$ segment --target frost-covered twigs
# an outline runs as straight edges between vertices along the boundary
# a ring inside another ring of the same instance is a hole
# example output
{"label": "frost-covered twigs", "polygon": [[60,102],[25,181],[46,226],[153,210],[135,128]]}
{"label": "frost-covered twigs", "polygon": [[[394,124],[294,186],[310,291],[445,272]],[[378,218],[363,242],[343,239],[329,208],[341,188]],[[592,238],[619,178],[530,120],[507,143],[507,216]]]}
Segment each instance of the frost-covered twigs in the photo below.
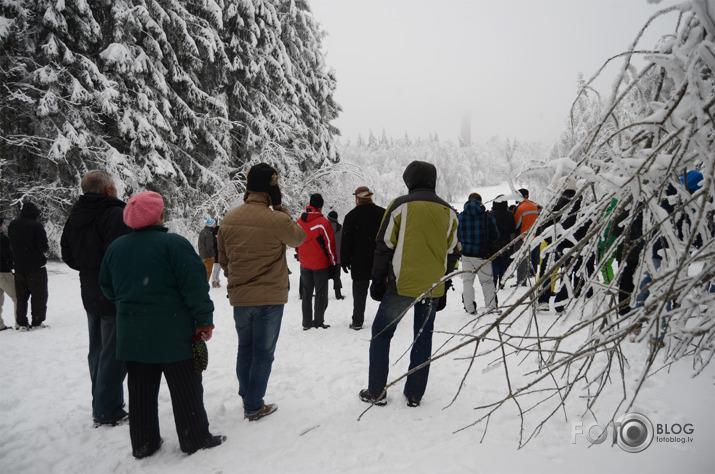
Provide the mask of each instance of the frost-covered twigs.
{"label": "frost-covered twigs", "polygon": [[[715,92],[713,19],[699,0],[658,12],[653,18],[677,11],[675,32],[663,38],[652,52],[635,51],[643,30],[623,57],[624,64],[605,103],[592,96],[592,80],[585,83],[571,113],[572,128],[562,140],[569,153],[547,162],[530,164],[521,174],[537,173],[552,176],[553,197],[545,202],[540,217],[524,239],[525,245],[513,255],[514,263],[505,278],[511,277],[517,263],[528,258],[532,248],[547,240],[541,274],[532,285],[510,296],[504,313],[487,324],[467,324],[434,354],[432,364],[449,357],[466,363],[464,375],[449,406],[464,392],[467,379],[475,376],[475,368],[504,371],[505,383],[498,394],[478,402],[476,419],[464,427],[482,425],[486,432],[495,414],[513,400],[521,420],[520,447],[544,430],[552,418],[574,404],[597,417],[612,419],[622,410],[632,408],[647,379],[682,359],[691,362],[693,377],[714,360],[715,348],[715,229],[713,225],[715,186]],[[555,187],[561,176],[577,182],[569,203],[558,211],[551,211],[567,186]],[[548,296],[553,278],[558,296],[549,312],[534,311],[539,295]],[[647,63],[639,70],[631,58],[641,53]]]}

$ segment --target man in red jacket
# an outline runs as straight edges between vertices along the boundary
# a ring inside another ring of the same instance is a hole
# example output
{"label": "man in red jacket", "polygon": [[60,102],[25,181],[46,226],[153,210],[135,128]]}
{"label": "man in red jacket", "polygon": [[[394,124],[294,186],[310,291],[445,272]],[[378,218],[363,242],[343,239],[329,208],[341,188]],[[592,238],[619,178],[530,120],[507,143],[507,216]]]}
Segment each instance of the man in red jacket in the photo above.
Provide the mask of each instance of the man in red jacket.
{"label": "man in red jacket", "polygon": [[[324,314],[328,304],[328,282],[331,276],[337,269],[337,256],[335,239],[332,225],[321,213],[324,202],[321,194],[313,194],[310,198],[309,205],[297,221],[306,234],[306,241],[297,248],[299,258],[301,275],[300,280],[302,300],[303,329],[308,331],[311,327],[328,329],[329,325],[324,324]],[[315,301],[314,312],[312,298],[315,289]]]}

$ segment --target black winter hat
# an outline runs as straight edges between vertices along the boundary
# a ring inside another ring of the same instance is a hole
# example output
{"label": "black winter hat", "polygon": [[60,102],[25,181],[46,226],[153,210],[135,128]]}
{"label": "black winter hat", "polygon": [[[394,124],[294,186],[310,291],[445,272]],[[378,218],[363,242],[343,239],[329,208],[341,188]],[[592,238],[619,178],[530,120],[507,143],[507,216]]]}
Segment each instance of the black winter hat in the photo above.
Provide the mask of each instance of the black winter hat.
{"label": "black winter hat", "polygon": [[415,160],[408,165],[403,174],[403,179],[409,191],[418,188],[428,188],[432,190],[436,189],[437,171],[434,165],[427,162]]}
{"label": "black winter hat", "polygon": [[41,213],[38,207],[32,202],[28,201],[23,204],[20,215],[21,217],[30,218],[35,220],[39,217]]}
{"label": "black winter hat", "polygon": [[272,206],[280,205],[282,201],[280,189],[278,183],[279,173],[275,168],[265,163],[260,163],[251,167],[247,175],[246,191],[267,193],[270,197]]}
{"label": "black winter hat", "polygon": [[309,207],[310,206],[316,209],[322,209],[324,202],[322,195],[318,193],[310,195]]}

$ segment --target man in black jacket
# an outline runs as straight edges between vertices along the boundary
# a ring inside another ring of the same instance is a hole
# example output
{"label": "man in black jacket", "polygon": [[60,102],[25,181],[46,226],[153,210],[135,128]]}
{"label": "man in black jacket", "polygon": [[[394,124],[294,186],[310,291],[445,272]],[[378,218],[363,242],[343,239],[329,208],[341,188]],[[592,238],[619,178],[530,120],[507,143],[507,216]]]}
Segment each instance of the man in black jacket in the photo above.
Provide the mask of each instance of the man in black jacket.
{"label": "man in black jacket", "polygon": [[[496,250],[500,251],[509,244],[514,239],[516,230],[513,212],[508,210],[508,203],[504,196],[500,195],[493,200],[491,212],[495,219],[498,231],[500,236],[495,245]],[[502,279],[511,261],[511,249],[507,249],[492,260],[492,273],[496,290],[502,289],[504,284]]]}
{"label": "man in black jacket", "polygon": [[372,198],[373,194],[367,186],[359,186],[354,193],[356,207],[347,214],[343,222],[340,259],[341,265],[344,272],[350,272],[352,278],[353,312],[350,328],[356,330],[362,329],[367,296],[370,282],[374,251],[376,246],[375,239],[383,217],[385,209],[373,203]]}
{"label": "man in black jacket", "polygon": [[79,272],[83,305],[87,313],[89,333],[89,350],[88,359],[92,388],[92,409],[95,426],[104,425],[115,426],[128,418],[124,408],[124,397],[123,382],[126,375],[125,363],[116,359],[116,309],[113,303],[106,299],[99,286],[99,273],[103,257],[109,245],[117,238],[129,233],[131,229],[124,224],[123,215],[125,203],[117,198],[117,191],[112,177],[107,172],[95,170],[87,173],[81,182],[82,194],[72,209],[65,225],[61,239],[62,258],[67,265]]}
{"label": "man in black jacket", "polygon": [[44,254],[49,249],[46,233],[43,226],[37,220],[40,215],[40,210],[34,203],[27,201],[22,208],[20,217],[9,223],[8,230],[8,235],[14,260],[15,272],[15,286],[17,302],[16,315],[16,329],[27,331],[30,327],[27,315],[29,302],[31,301],[32,328],[41,328],[46,318],[46,314],[48,295],[48,285],[47,272],[45,267],[47,260]]}

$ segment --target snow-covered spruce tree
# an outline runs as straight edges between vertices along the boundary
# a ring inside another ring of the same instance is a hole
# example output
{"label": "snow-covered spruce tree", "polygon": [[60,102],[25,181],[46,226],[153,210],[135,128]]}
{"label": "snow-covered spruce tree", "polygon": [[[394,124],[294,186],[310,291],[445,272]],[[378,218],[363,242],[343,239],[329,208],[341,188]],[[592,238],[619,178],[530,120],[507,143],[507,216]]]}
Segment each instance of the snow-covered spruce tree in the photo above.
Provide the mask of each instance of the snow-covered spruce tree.
{"label": "snow-covered spruce tree", "polygon": [[[522,294],[512,296],[503,314],[483,317],[466,325],[432,356],[431,364],[450,356],[464,359],[467,367],[455,399],[467,385],[474,368],[502,370],[506,381],[499,394],[478,403],[478,414],[469,426],[480,425],[486,435],[491,417],[511,404],[522,421],[519,447],[531,440],[553,417],[552,427],[565,420],[576,406],[605,422],[633,408],[644,382],[677,362],[686,360],[695,377],[712,361],[715,350],[715,232],[713,225],[715,183],[715,14],[711,2],[696,0],[660,11],[645,25],[628,51],[611,60],[624,61],[599,117],[564,157],[545,164],[555,183],[561,175],[579,180],[572,203],[580,202],[580,207],[568,205],[557,216],[550,212],[563,189],[558,189],[525,239],[537,246],[546,236],[552,239],[546,250],[554,257],[543,274]],[[547,288],[554,271],[568,295],[556,315],[536,312],[536,297]],[[662,38],[653,50],[636,50],[640,37],[653,19],[664,15],[673,19],[675,33]],[[704,175],[698,186],[687,186],[687,172],[696,170]],[[558,219],[567,213],[575,216],[575,225],[565,230]],[[615,255],[613,276],[603,276],[601,269]],[[647,64],[639,69],[632,60],[639,55]],[[528,245],[515,258],[515,262],[526,256]]]}
{"label": "snow-covered spruce tree", "polygon": [[212,197],[225,187],[232,167],[236,165],[231,142],[232,123],[225,102],[224,86],[227,81],[230,62],[218,33],[223,27],[220,2],[137,1],[114,1],[108,8],[105,41],[107,45],[100,55],[100,63],[117,83],[122,105],[115,122],[116,133],[127,147],[122,150],[133,164],[131,174],[123,177],[132,193],[149,188],[162,193],[169,208],[174,230],[190,233],[193,228],[200,228],[200,219],[219,214]]}
{"label": "snow-covered spruce tree", "polygon": [[88,167],[101,167],[118,176],[128,168],[117,156],[119,152],[111,146],[111,131],[107,126],[107,118],[117,111],[115,84],[98,69],[94,61],[101,45],[101,30],[86,1],[49,2],[44,0],[11,2],[2,0],[0,13],[3,26],[0,30],[1,62],[1,105],[3,117],[1,141],[2,159],[2,208],[29,200],[39,204],[52,246],[51,250],[56,251],[66,208],[78,191],[79,178]]}
{"label": "snow-covered spruce tree", "polygon": [[[27,198],[38,201],[51,228],[61,228],[68,206],[79,192],[78,180],[87,169],[102,168],[113,174],[124,197],[147,188],[164,193],[175,231],[190,231],[203,217],[223,214],[244,190],[237,178],[260,155],[287,174],[302,175],[338,159],[331,138],[338,133],[329,123],[339,110],[333,100],[334,80],[323,65],[319,42],[304,41],[298,49],[292,48],[290,36],[281,37],[282,26],[273,2],[211,0],[203,2],[164,0],[67,0],[62,2],[1,0],[0,32],[3,126],[2,141],[2,208]],[[320,38],[316,25],[305,19],[302,32]],[[290,50],[302,64],[292,68]],[[304,55],[320,58],[311,63],[302,59]],[[302,67],[317,71],[293,74]],[[267,155],[277,147],[282,153]],[[50,231],[52,241],[60,236]],[[302,16],[311,17],[306,8]]]}
{"label": "snow-covered spruce tree", "polygon": [[245,170],[260,159],[275,165],[282,174],[283,192],[289,205],[300,196],[303,182],[339,160],[333,141],[338,132],[330,123],[340,111],[332,96],[336,85],[332,72],[327,69],[323,57],[321,39],[323,35],[305,2],[282,1],[244,0],[226,2],[224,40],[232,62],[232,81],[227,88],[229,112],[240,124],[232,135],[241,153],[241,174],[236,176],[238,188]]}

